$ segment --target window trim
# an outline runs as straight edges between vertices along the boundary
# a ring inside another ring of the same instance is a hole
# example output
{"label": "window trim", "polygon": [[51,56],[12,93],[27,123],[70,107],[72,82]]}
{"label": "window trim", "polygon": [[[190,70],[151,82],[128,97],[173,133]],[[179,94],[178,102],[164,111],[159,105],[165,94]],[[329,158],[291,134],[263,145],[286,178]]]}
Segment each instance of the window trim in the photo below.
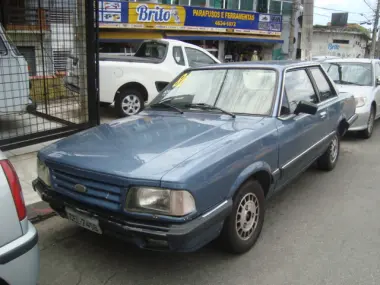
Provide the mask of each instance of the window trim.
{"label": "window trim", "polygon": [[[318,92],[316,89],[316,86],[314,86],[313,81],[308,70],[308,69],[307,65],[306,67],[299,67],[289,71],[286,71],[284,74],[284,88],[282,96],[282,99],[285,93],[285,81],[286,73],[291,72],[295,72],[300,70],[304,70],[306,74],[309,79],[314,91],[318,101],[317,103],[312,103],[318,105],[320,102],[320,100]],[[280,107],[279,109],[281,109],[281,104]],[[284,100],[281,100],[281,101],[282,102]],[[289,99],[288,100],[289,102]]]}
{"label": "window trim", "polygon": [[[315,64],[307,64],[300,66],[292,67],[288,67],[284,68],[281,72],[281,77],[282,81],[281,86],[281,90],[279,90],[280,94],[278,99],[277,100],[277,108],[273,116],[281,120],[291,119],[290,118],[284,118],[280,116],[281,103],[283,98],[285,85],[285,76],[286,72],[290,71],[304,68],[319,67],[322,65],[317,63]],[[336,94],[338,94],[337,89],[336,91],[335,86],[333,86],[334,91],[335,89]],[[326,74],[323,68],[322,67],[322,71],[326,76]],[[326,101],[322,102],[325,103]],[[289,116],[293,117],[292,115]]]}
{"label": "window trim", "polygon": [[198,49],[190,47],[185,46],[184,48],[188,64],[189,67],[195,67],[197,66],[192,66],[190,65],[189,56],[188,56],[186,51],[187,49],[194,50],[201,53],[206,56],[211,60],[212,60],[212,63],[206,63],[209,64],[216,64],[216,61],[211,57],[202,51]]}

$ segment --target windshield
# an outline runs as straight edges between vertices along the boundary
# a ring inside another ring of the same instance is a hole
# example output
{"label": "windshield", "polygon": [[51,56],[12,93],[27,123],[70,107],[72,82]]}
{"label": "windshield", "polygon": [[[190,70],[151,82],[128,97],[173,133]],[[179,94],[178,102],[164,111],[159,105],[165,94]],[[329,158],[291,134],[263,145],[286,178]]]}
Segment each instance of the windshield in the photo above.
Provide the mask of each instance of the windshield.
{"label": "windshield", "polygon": [[274,70],[262,69],[215,69],[213,70],[195,70],[185,73],[166,88],[152,101],[150,105],[156,104],[160,102],[165,102],[171,105],[186,111],[192,108],[190,105],[201,104],[207,104],[222,109],[227,112],[257,115],[270,115],[275,92],[277,75]]}
{"label": "windshield", "polygon": [[331,62],[327,63],[323,63],[322,66],[333,81],[338,84],[354,85],[367,86],[372,86],[373,82],[372,81],[372,68],[370,63],[361,63],[339,62]]}
{"label": "windshield", "polygon": [[166,55],[167,45],[163,43],[155,42],[144,42],[139,48],[135,54],[134,56],[137,57],[144,57],[160,59],[164,59]]}

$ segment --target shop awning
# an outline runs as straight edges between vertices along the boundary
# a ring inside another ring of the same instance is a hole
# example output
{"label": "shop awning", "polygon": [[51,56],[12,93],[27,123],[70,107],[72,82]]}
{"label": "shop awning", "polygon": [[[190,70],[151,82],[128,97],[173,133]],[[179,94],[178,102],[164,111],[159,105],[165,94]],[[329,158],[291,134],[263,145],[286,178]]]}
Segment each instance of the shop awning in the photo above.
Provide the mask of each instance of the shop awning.
{"label": "shop awning", "polygon": [[137,32],[131,31],[100,31],[99,34],[99,41],[102,42],[118,42],[116,43],[124,42],[128,42],[136,40],[141,41],[139,40],[154,39],[162,39],[164,35],[160,32],[145,32],[141,31]]}
{"label": "shop awning", "polygon": [[201,32],[199,33],[165,33],[165,38],[169,39],[186,40],[223,40],[230,41],[253,42],[257,42],[274,44],[279,43],[283,43],[284,41],[278,38],[272,37],[268,37],[253,35],[247,35],[243,34],[239,35],[233,34],[227,34],[207,33]]}

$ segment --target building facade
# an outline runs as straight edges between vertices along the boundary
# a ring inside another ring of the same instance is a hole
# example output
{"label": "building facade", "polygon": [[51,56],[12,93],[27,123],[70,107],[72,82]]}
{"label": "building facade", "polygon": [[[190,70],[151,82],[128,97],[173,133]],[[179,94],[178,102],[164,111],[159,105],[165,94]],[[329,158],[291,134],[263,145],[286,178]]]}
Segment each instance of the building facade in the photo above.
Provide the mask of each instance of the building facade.
{"label": "building facade", "polygon": [[368,55],[369,47],[369,35],[363,32],[356,30],[352,28],[335,28],[327,26],[315,26],[313,34],[313,43],[312,56],[336,56],[344,58],[363,58]]}
{"label": "building facade", "polygon": [[199,45],[213,53],[222,61],[245,61],[250,59],[254,51],[258,51],[260,59],[269,60],[273,58],[273,48],[282,45],[284,41],[281,37],[282,31],[282,16],[278,14],[263,13],[255,12],[257,7],[262,6],[261,10],[268,11],[268,2],[255,0],[191,0],[181,1],[173,0],[159,3],[145,2],[131,2],[123,1],[117,2],[99,1],[100,13],[99,11],[100,42],[101,52],[121,52],[132,53],[143,39],[177,39]]}

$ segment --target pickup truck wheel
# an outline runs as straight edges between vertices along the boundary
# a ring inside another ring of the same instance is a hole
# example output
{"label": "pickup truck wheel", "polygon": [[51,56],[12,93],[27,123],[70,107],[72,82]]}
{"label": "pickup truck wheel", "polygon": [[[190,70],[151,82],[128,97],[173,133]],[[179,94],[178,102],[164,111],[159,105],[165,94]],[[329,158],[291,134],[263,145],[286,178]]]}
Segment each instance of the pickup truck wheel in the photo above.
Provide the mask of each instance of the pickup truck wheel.
{"label": "pickup truck wheel", "polygon": [[375,109],[373,106],[371,109],[371,113],[370,113],[366,129],[360,132],[361,137],[365,139],[369,139],[372,135],[374,126],[375,118]]}
{"label": "pickup truck wheel", "polygon": [[256,242],[259,236],[263,226],[265,209],[265,199],[264,192],[261,185],[257,181],[253,180],[245,183],[238,191],[234,199],[232,212],[225,222],[220,236],[221,246],[228,251],[232,253],[239,254],[244,253],[251,249]]}
{"label": "pickup truck wheel", "polygon": [[134,115],[138,113],[142,110],[144,106],[144,102],[143,97],[140,91],[132,89],[129,89],[125,90],[121,90],[115,101],[115,106],[120,117],[124,117]]}
{"label": "pickup truck wheel", "polygon": [[338,134],[336,133],[333,138],[328,148],[323,155],[319,158],[317,162],[318,166],[319,169],[327,171],[330,171],[334,169],[337,163],[339,157],[340,151],[340,138]]}

